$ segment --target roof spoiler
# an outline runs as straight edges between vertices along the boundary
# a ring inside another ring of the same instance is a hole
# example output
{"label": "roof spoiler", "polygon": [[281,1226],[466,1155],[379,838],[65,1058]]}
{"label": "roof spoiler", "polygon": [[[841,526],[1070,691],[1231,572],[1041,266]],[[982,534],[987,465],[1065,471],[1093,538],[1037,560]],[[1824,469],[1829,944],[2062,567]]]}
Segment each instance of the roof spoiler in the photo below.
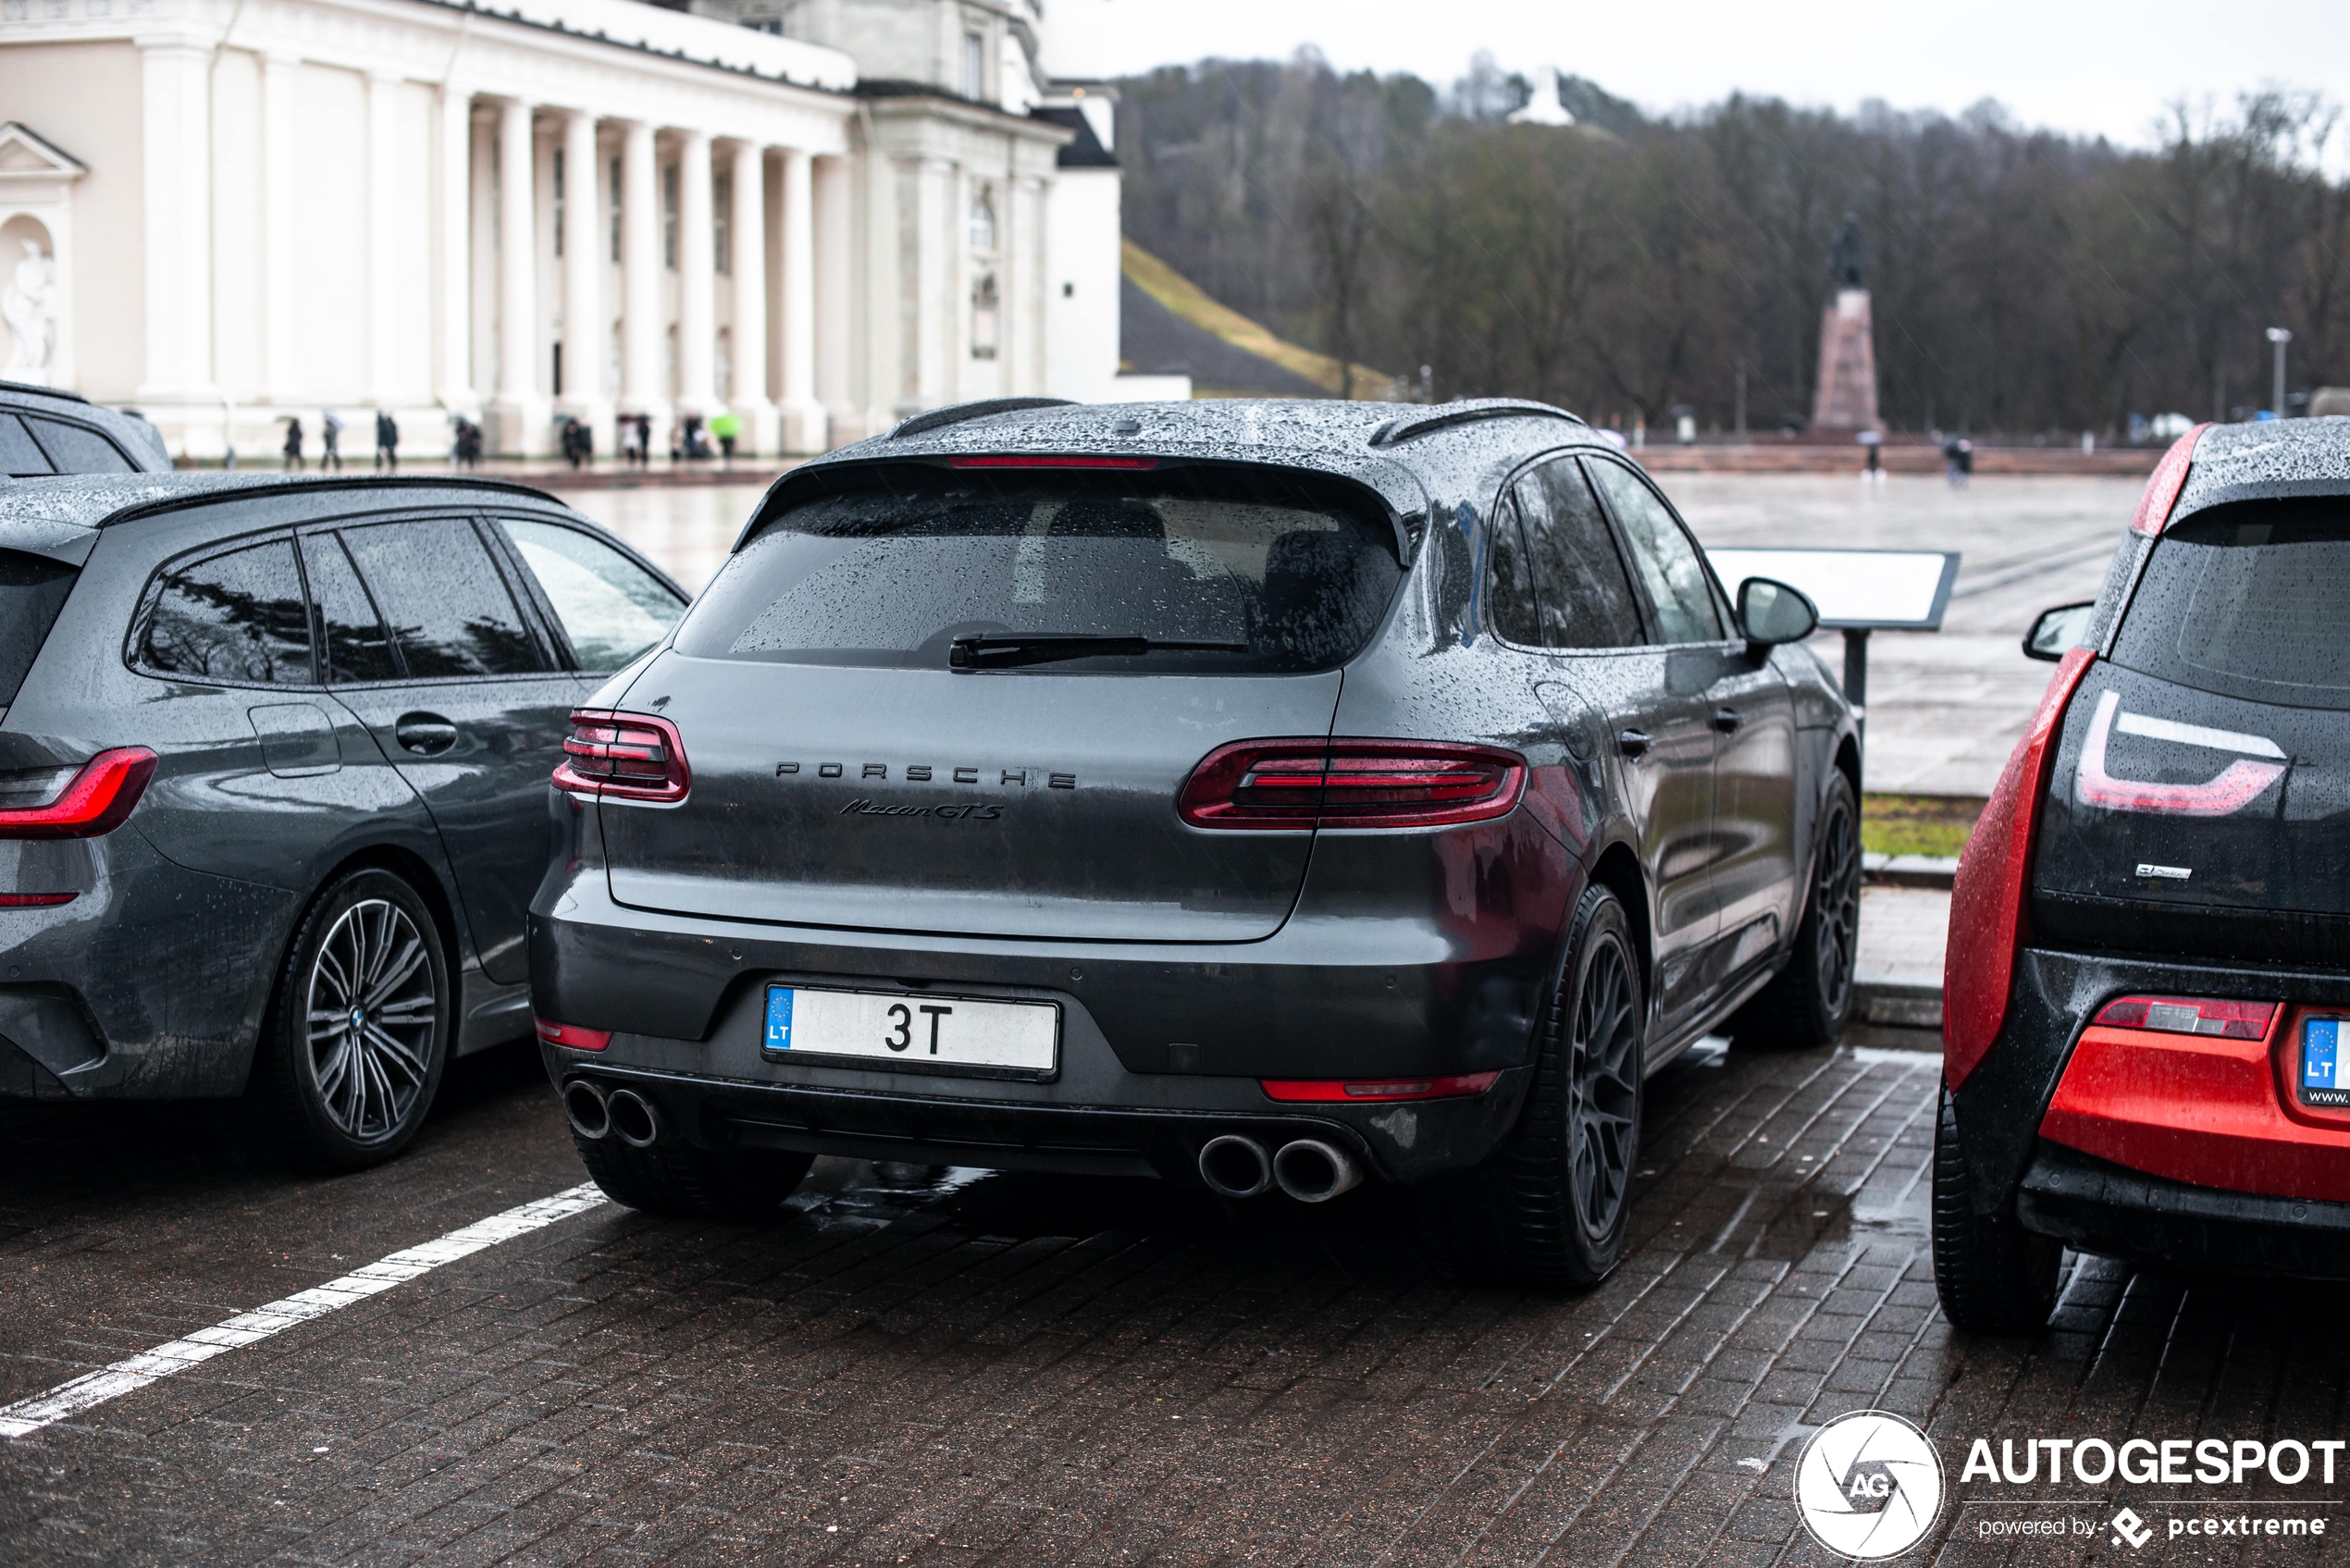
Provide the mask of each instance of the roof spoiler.
{"label": "roof spoiler", "polygon": [[1508,417],[1542,417],[1561,419],[1581,426],[1587,424],[1580,416],[1549,404],[1525,400],[1504,399],[1480,399],[1448,403],[1387,422],[1372,434],[1368,444],[1375,448],[1391,447],[1442,429],[1479,420]]}
{"label": "roof spoiler", "polygon": [[919,414],[903,420],[889,432],[888,439],[906,438],[993,414],[1051,407],[1074,406],[1074,400],[1045,396],[1019,396],[976,401],[955,404]]}

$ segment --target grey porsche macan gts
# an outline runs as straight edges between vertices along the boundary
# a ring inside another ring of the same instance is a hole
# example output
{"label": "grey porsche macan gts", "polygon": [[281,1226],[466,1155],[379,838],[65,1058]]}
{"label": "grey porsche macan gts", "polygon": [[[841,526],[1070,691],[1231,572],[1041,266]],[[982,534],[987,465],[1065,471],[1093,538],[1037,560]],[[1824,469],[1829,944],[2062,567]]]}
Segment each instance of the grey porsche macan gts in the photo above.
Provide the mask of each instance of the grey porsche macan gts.
{"label": "grey porsche macan gts", "polygon": [[1734,1015],[1740,1040],[1831,1041],[1849,1009],[1860,889],[1855,717],[1803,640],[1817,617],[1796,590],[1756,578],[1726,597],[1686,528],[1640,471],[1573,416],[1537,403],[1490,401],[1428,407],[1243,401],[1080,407],[1024,400],[938,410],[780,479],[676,632],[575,712],[554,801],[560,852],[531,909],[531,976],[541,1045],[588,1170],[613,1198],[646,1209],[752,1217],[773,1213],[817,1155],[1195,1180],[1229,1198],[1328,1199],[1367,1179],[1413,1186],[1467,1265],[1535,1281],[1585,1285],[1607,1274],[1623,1249],[1646,1077]]}

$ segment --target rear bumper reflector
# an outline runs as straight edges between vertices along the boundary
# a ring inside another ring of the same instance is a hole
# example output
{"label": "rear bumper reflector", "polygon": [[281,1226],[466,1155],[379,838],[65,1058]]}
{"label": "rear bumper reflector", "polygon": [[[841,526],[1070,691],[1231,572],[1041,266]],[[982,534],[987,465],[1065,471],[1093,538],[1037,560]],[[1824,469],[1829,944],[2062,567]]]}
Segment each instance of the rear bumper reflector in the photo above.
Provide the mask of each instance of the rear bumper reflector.
{"label": "rear bumper reflector", "polygon": [[565,1048],[583,1051],[602,1051],[608,1046],[612,1031],[588,1029],[534,1017],[534,1027],[538,1038],[545,1043]]}
{"label": "rear bumper reflector", "polygon": [[1382,1080],[1260,1080],[1260,1087],[1268,1099],[1285,1103],[1330,1103],[1437,1099],[1482,1093],[1501,1077],[1498,1070],[1472,1074]]}

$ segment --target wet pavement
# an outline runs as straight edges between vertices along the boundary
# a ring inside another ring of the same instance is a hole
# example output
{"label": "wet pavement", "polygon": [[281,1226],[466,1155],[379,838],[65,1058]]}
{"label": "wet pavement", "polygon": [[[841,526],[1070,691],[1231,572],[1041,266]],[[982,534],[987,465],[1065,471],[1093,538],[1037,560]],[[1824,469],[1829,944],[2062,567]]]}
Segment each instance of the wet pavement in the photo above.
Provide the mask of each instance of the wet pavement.
{"label": "wet pavement", "polygon": [[[1438,1266],[1407,1207],[1370,1188],[1316,1210],[1275,1199],[1233,1207],[1169,1185],[824,1163],[769,1228],[651,1219],[606,1205],[558,1221],[0,1446],[0,1558],[9,1562],[1527,1564],[1822,1563],[1790,1500],[1798,1455],[1819,1423],[1865,1406],[1910,1415],[1936,1439],[1951,1498],[1913,1562],[2331,1561],[2350,1525],[2343,1485],[2011,1486],[1960,1475],[1973,1438],[2321,1439],[2340,1431],[2350,1375],[2343,1290],[2187,1278],[2072,1259],[2056,1330],[2035,1341],[1957,1337],[1935,1310],[1925,1235],[1936,1056],[1877,1047],[1762,1056],[1705,1046],[1652,1080],[1632,1243],[1618,1274],[1589,1295],[1547,1295],[1459,1281]],[[582,1179],[536,1058],[515,1049],[461,1063],[419,1145],[390,1167],[328,1182],[291,1177],[259,1153],[235,1106],[0,1106],[0,1402],[14,1401]],[[2327,1519],[2324,1537],[2167,1538],[2216,1498],[2229,1517]],[[2107,1525],[2125,1504],[2157,1534],[2133,1551]]]}

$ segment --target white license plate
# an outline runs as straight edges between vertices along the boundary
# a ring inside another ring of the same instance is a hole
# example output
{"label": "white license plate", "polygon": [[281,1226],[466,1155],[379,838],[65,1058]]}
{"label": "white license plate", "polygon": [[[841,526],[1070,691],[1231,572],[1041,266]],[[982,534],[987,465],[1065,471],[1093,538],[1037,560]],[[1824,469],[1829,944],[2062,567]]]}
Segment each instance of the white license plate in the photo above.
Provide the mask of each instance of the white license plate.
{"label": "white license plate", "polygon": [[856,1057],[919,1070],[981,1068],[1048,1074],[1056,1068],[1060,1008],[1057,1004],[994,1001],[927,994],[771,986],[767,994],[762,1050],[771,1056]]}

